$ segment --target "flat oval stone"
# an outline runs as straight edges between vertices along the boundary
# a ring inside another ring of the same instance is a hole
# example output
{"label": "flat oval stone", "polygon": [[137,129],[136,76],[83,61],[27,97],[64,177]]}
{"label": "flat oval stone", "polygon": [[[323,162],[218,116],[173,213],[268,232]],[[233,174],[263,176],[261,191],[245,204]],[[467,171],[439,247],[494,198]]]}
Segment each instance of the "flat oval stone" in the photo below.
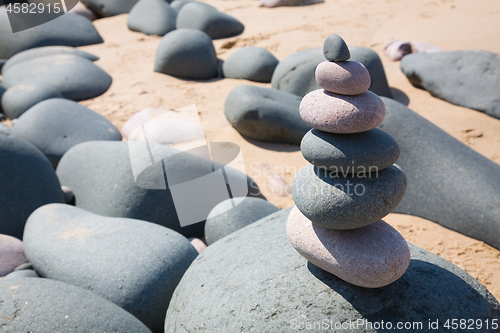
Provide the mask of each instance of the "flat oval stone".
{"label": "flat oval stone", "polygon": [[403,236],[387,223],[381,220],[367,226],[350,230],[335,230],[322,227],[314,224],[302,214],[298,208],[294,207],[290,213],[286,228],[288,237],[295,250],[312,263],[326,271],[335,275],[345,281],[358,286],[368,288],[379,288],[390,284],[400,278],[406,271],[410,263],[410,252],[407,244]]}
{"label": "flat oval stone", "polygon": [[371,174],[366,174],[362,177],[346,177],[338,172],[330,171],[309,165],[299,171],[293,182],[292,189],[293,200],[300,211],[309,219],[315,223],[324,227],[339,230],[359,228],[374,223],[390,213],[399,204],[405,193],[407,182],[406,176],[399,166],[395,165]]}
{"label": "flat oval stone", "polygon": [[318,65],[315,72],[316,81],[321,88],[333,93],[345,95],[357,95],[367,91],[370,86],[371,82],[370,74],[364,65],[358,62],[353,61],[333,62],[325,61]]}
{"label": "flat oval stone", "polygon": [[336,34],[330,34],[325,40],[323,47],[323,52],[326,59],[330,61],[346,61],[350,58],[350,54],[349,49],[343,38]]}
{"label": "flat oval stone", "polygon": [[14,271],[18,266],[27,262],[27,260],[24,254],[23,245],[22,241],[14,237],[0,234],[0,277],[4,276]]}
{"label": "flat oval stone", "polygon": [[325,132],[346,134],[363,132],[374,128],[381,124],[385,115],[385,106],[382,100],[375,94],[370,91],[366,91],[360,95],[352,96],[339,95],[322,89],[318,89],[307,94],[302,100],[300,106],[300,114],[302,118],[308,125]]}
{"label": "flat oval stone", "polygon": [[36,104],[42,101],[53,98],[62,98],[63,96],[58,90],[51,86],[45,85],[20,84],[13,86],[7,90],[1,100],[3,110],[8,119],[15,119],[21,116],[23,113]]}
{"label": "flat oval stone", "polygon": [[384,169],[395,163],[399,157],[400,151],[398,144],[391,136],[381,130],[375,128],[366,132],[351,134],[339,134],[329,133],[313,129],[306,134],[302,140],[301,145],[301,151],[304,158],[312,164],[316,166],[341,173],[352,174],[375,171]]}

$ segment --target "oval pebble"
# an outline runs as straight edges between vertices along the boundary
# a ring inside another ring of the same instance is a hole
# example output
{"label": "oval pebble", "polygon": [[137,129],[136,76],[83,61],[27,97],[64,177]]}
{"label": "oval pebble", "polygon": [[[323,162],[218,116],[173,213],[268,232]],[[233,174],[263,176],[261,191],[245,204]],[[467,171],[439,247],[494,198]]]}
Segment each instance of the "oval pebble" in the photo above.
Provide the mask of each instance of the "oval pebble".
{"label": "oval pebble", "polygon": [[13,86],[7,90],[1,100],[3,110],[6,116],[11,120],[19,117],[34,105],[45,100],[53,98],[63,98],[62,94],[55,88],[49,85],[18,84],[18,85]]}
{"label": "oval pebble", "polygon": [[14,237],[0,234],[0,277],[5,276],[10,273],[14,271],[18,266],[23,264],[27,262],[24,252],[23,245],[22,241]]}
{"label": "oval pebble", "polygon": [[318,85],[322,88],[330,92],[345,95],[357,95],[367,91],[370,86],[371,82],[370,74],[364,65],[358,62],[353,61],[333,62],[326,61],[319,64],[316,69],[315,75]]}
{"label": "oval pebble", "polygon": [[326,59],[330,61],[346,61],[350,58],[350,54],[349,49],[343,38],[336,34],[330,34],[325,40],[323,47],[323,53]]}

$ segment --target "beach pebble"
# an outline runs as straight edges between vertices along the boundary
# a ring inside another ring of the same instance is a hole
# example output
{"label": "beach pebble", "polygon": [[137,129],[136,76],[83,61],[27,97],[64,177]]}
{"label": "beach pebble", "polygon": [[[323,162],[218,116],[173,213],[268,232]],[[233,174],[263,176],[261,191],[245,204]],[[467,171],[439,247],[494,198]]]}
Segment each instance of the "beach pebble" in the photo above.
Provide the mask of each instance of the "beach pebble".
{"label": "beach pebble", "polygon": [[233,17],[217,10],[200,2],[192,1],[185,4],[178,10],[176,25],[178,29],[196,29],[204,32],[214,39],[226,38],[239,35],[243,32],[244,28],[243,24]]}
{"label": "beach pebble", "polygon": [[259,7],[266,7],[271,8],[283,6],[306,6],[326,2],[323,0],[260,0],[259,3]]}
{"label": "beach pebble", "polygon": [[389,134],[398,142],[401,152],[398,162],[408,176],[408,186],[405,196],[394,212],[418,216],[435,222],[445,227],[484,242],[500,250],[500,210],[491,207],[500,207],[500,181],[500,165],[472,149],[402,104],[383,97],[386,108],[386,117],[379,128]]}
{"label": "beach pebble", "polygon": [[63,191],[64,196],[64,200],[66,204],[71,204],[74,200],[74,195],[72,190],[67,186],[61,186],[61,190]]}
{"label": "beach pebble", "polygon": [[385,46],[384,50],[384,54],[388,57],[393,61],[397,61],[402,59],[406,54],[412,53],[412,48],[409,42],[402,40],[390,40]]}
{"label": "beach pebble", "polygon": [[332,35],[327,36],[324,42],[323,48],[323,52],[325,57],[328,61],[334,61],[338,62],[345,61],[349,60],[350,56],[349,48],[343,39],[339,35],[335,34],[330,34]]}
{"label": "beach pebble", "polygon": [[333,171],[338,172],[340,176],[353,174],[379,171],[388,167],[396,162],[400,154],[400,150],[396,141],[388,134],[376,128],[368,131],[354,134],[339,134],[329,133],[313,129],[306,134],[302,140],[301,145],[301,151],[304,158],[312,164],[321,168]]}
{"label": "beach pebble", "polygon": [[82,3],[84,5],[93,12],[99,17],[107,17],[112,16],[129,13],[138,0],[80,0]]}
{"label": "beach pebble", "polygon": [[24,235],[25,252],[28,259],[40,276],[78,286],[113,302],[139,319],[154,332],[159,332],[164,323],[165,314],[172,294],[185,271],[198,254],[196,250],[185,237],[170,229],[151,223],[131,219],[102,217],[72,206],[59,204],[52,204],[40,208],[31,215],[27,222]]}
{"label": "beach pebble", "polygon": [[205,235],[208,246],[232,233],[279,210],[280,209],[262,198],[239,197],[224,201],[215,206],[208,216],[205,226]]}
{"label": "beach pebble", "polygon": [[14,271],[25,270],[33,270],[33,269],[32,265],[28,262],[27,262],[25,263],[24,263],[16,267]]}
{"label": "beach pebble", "polygon": [[176,23],[177,11],[171,8],[167,0],[139,0],[130,12],[127,23],[129,29],[133,31],[141,32],[148,35],[154,35],[163,36],[169,32],[176,29]]}
{"label": "beach pebble", "polygon": [[302,100],[300,106],[300,115],[304,122],[310,126],[325,132],[344,134],[364,132],[377,127],[383,121],[385,114],[385,106],[381,99],[375,94],[370,91],[354,96],[341,95],[329,92],[322,89],[318,89],[306,95]]}
{"label": "beach pebble", "polygon": [[79,1],[76,5],[76,6],[72,8],[69,12],[75,14],[82,16],[92,21],[96,20],[98,17],[89,9]]}
{"label": "beach pebble", "polygon": [[272,76],[275,69],[279,62],[268,50],[260,47],[245,47],[232,54],[223,64],[222,68],[224,77],[228,78],[245,79],[252,81],[268,83],[271,82]]}
{"label": "beach pebble", "polygon": [[15,271],[9,274],[4,277],[4,280],[12,279],[25,278],[37,278],[39,277],[37,273],[34,270],[28,269],[24,270],[21,270]]}
{"label": "beach pebble", "polygon": [[5,87],[9,88],[19,84],[45,86],[50,86],[59,91],[64,98],[71,99],[77,101],[89,99],[100,96],[107,91],[111,84],[112,78],[104,71],[89,60],[79,56],[64,54],[62,55],[54,55],[41,57],[19,63],[9,68],[3,72],[2,79],[2,83]]}
{"label": "beach pebble", "polygon": [[218,76],[217,56],[211,39],[207,34],[201,31],[190,29],[179,29],[166,34],[161,40],[156,53],[154,68],[155,72],[162,73],[182,78],[200,80],[213,78]]}
{"label": "beach pebble", "polygon": [[14,237],[6,235],[0,234],[0,277],[6,276],[8,274],[12,272],[20,265],[27,262],[27,260],[24,254],[23,245],[22,241]]}
{"label": "beach pebble", "polygon": [[175,291],[168,309],[165,324],[165,332],[233,332],[235,327],[241,332],[285,332],[300,331],[299,325],[311,327],[302,331],[318,332],[318,323],[325,321],[333,328],[324,331],[380,332],[385,330],[375,329],[335,329],[336,324],[355,322],[361,318],[375,325],[391,322],[395,326],[397,322],[422,322],[425,328],[429,321],[443,323],[450,318],[478,318],[482,320],[500,318],[500,305],[486,288],[464,271],[447,261],[413,245],[409,245],[412,260],[405,274],[393,283],[383,288],[367,289],[350,284],[308,262],[291,245],[286,234],[286,224],[290,209],[277,212],[236,232],[232,236],[217,242],[210,246],[197,258],[186,272]]}
{"label": "beach pebble", "polygon": [[191,244],[197,251],[199,253],[203,252],[207,247],[207,246],[201,239],[192,237],[187,239],[191,242]]}
{"label": "beach pebble", "polygon": [[367,226],[350,230],[334,230],[315,225],[301,213],[295,206],[290,213],[287,224],[287,234],[290,241],[295,250],[312,263],[326,271],[335,275],[343,280],[355,285],[366,288],[378,288],[386,286],[397,280],[404,274],[410,263],[410,252],[403,236],[387,223],[381,220]]}
{"label": "beach pebble", "polygon": [[5,72],[8,68],[25,61],[28,61],[37,58],[54,55],[73,55],[82,57],[87,59],[91,61],[96,61],[100,58],[90,53],[88,53],[80,50],[73,47],[63,46],[48,46],[44,47],[38,47],[20,52],[13,56],[7,61],[2,69],[2,72]]}
{"label": "beach pebble", "polygon": [[1,100],[2,107],[7,118],[12,120],[19,117],[34,105],[45,100],[53,98],[62,98],[61,92],[51,86],[27,84],[19,84],[13,86],[7,90]]}
{"label": "beach pebble", "polygon": [[427,90],[434,96],[449,102],[453,104],[484,112],[493,117],[500,119],[500,76],[500,55],[486,51],[460,50],[429,53],[413,54],[404,57],[400,65],[402,71],[413,85]]}
{"label": "beach pebble", "polygon": [[89,141],[103,140],[112,141],[121,141],[122,137],[119,131],[114,125],[101,115],[73,101],[64,99],[55,98],[42,101],[31,108],[20,117],[13,128],[11,132],[29,141],[45,154],[55,168],[59,161],[66,151],[72,147],[82,142]]}
{"label": "beach pebble", "polygon": [[[67,13],[54,20],[34,27],[30,29],[13,33],[8,20],[0,20],[0,43],[2,46],[0,49],[0,59],[7,59],[20,52],[28,49],[49,46],[70,46],[75,47],[102,43],[103,40],[93,25],[92,22],[82,16],[71,13]],[[0,17],[8,16],[5,12],[5,7],[0,7]]]}
{"label": "beach pebble", "polygon": [[342,175],[336,172],[331,172],[309,165],[299,171],[293,182],[292,189],[292,197],[297,207],[305,216],[316,224],[324,227],[339,230],[359,228],[374,223],[392,212],[401,201],[405,193],[407,182],[406,175],[397,165],[391,166],[378,172],[355,177]]}
{"label": "beach pebble", "polygon": [[2,170],[2,177],[0,177],[0,233],[22,239],[25,222],[31,213],[40,206],[50,203],[63,203],[64,199],[60,184],[52,166],[48,160],[34,145],[22,138],[12,134],[0,132],[0,170]]}
{"label": "beach pebble", "polygon": [[232,90],[227,96],[224,107],[224,111],[227,119],[241,134],[251,138],[263,141],[299,144],[303,136],[311,127],[302,120],[299,113],[300,97],[279,90],[247,85],[241,85]]}
{"label": "beach pebble", "polygon": [[360,62],[350,61],[334,62],[326,61],[319,64],[316,69],[315,75],[318,85],[325,90],[339,94],[346,95],[356,95],[365,92],[369,87],[371,83],[370,75],[367,69]]}
{"label": "beach pebble", "polygon": [[132,315],[110,302],[84,289],[61,282],[48,279],[16,278],[0,281],[0,326],[6,332],[54,332],[69,331],[77,333],[94,332],[115,332],[152,333],[148,328]]}

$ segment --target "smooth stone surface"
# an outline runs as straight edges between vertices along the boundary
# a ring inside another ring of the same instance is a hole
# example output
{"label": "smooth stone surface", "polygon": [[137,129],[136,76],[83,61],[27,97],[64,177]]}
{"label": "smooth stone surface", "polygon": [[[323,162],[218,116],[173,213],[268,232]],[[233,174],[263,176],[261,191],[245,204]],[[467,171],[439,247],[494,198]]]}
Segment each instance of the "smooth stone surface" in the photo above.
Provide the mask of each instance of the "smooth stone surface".
{"label": "smooth stone surface", "polygon": [[283,6],[306,6],[326,2],[323,0],[260,0],[259,3],[259,7],[266,7],[271,8]]}
{"label": "smooth stone surface", "polygon": [[275,89],[264,88],[247,85],[241,85],[232,90],[227,96],[224,107],[224,111],[227,119],[241,134],[254,139],[272,142],[282,142],[286,143],[299,144],[303,136],[312,128],[302,120],[299,113],[300,97]]}
{"label": "smooth stone surface", "polygon": [[[204,230],[204,221],[181,228],[170,188],[165,189],[153,189],[159,187],[147,187],[138,180],[140,186],[136,184],[131,164],[129,143],[134,154],[143,153],[145,148],[141,143],[98,141],[80,143],[70,149],[62,158],[57,168],[57,174],[63,186],[68,186],[74,191],[76,206],[100,215],[112,217],[124,217],[138,219],[159,224],[179,232],[187,237],[202,237]],[[212,172],[210,161],[187,153],[180,155],[178,150],[158,144],[151,144],[150,147],[156,161],[167,160],[171,159],[176,162],[169,163],[173,170],[179,172],[178,178],[189,180],[195,175],[204,175],[208,164]],[[241,172],[229,167],[225,167],[226,175],[231,179],[235,179],[247,182],[247,187],[250,196],[260,196],[260,191],[254,181]],[[148,167],[152,166],[149,159],[142,159],[134,163],[141,163]],[[149,172],[154,175],[156,169],[152,168],[144,171],[146,178]],[[216,201],[205,214],[206,215],[221,201]],[[234,196],[236,191],[232,191]]]}
{"label": "smooth stone surface", "polygon": [[33,270],[33,268],[31,264],[27,262],[25,263],[20,265],[15,268],[15,271],[24,270]]}
{"label": "smooth stone surface", "polygon": [[129,29],[133,31],[141,32],[148,35],[154,35],[163,36],[169,32],[176,29],[176,22],[177,14],[176,10],[170,7],[168,1],[164,0],[139,0],[130,12],[127,23]]}
{"label": "smooth stone surface", "polygon": [[[409,245],[412,260],[406,273],[397,281],[386,287],[374,289],[361,288],[348,283],[308,262],[291,245],[286,234],[286,222],[290,209],[276,213],[246,227],[207,248],[188,269],[175,291],[168,310],[165,325],[165,333],[184,331],[193,332],[260,332],[287,333],[300,330],[298,325],[312,324],[326,320],[334,323],[354,322],[362,317],[372,323],[391,322],[394,328],[400,322],[420,322],[424,325],[437,319],[441,326],[448,318],[472,318],[490,321],[500,316],[500,305],[483,285],[462,270],[444,259],[413,245]],[[382,332],[376,329],[350,329],[354,332]],[[475,332],[488,332],[484,326]],[[311,332],[319,331],[311,328]]]}
{"label": "smooth stone surface", "polygon": [[387,223],[381,220],[364,227],[350,230],[334,230],[315,225],[302,214],[295,206],[289,214],[286,230],[288,237],[295,250],[312,263],[324,270],[335,275],[345,281],[364,288],[378,288],[386,286],[394,282],[404,274],[410,263],[410,252],[403,236]]}
{"label": "smooth stone surface", "polygon": [[298,209],[310,220],[316,224],[324,227],[339,230],[359,228],[374,223],[389,214],[402,200],[406,190],[407,182],[405,173],[396,165],[391,166],[376,173],[355,177],[344,177],[336,172],[329,172],[324,169],[320,169],[312,165],[308,165],[299,171],[293,182],[292,189],[293,199]]}
{"label": "smooth stone surface", "polygon": [[64,202],[67,204],[71,204],[74,200],[74,194],[72,190],[67,186],[61,186],[61,189],[64,195]]}
{"label": "smooth stone surface", "polygon": [[349,60],[350,56],[349,48],[345,42],[342,37],[336,34],[330,34],[325,40],[323,47],[323,53],[325,57],[328,61],[334,61],[338,62],[345,61]]}
{"label": "smooth stone surface", "polygon": [[235,18],[217,10],[200,2],[192,1],[182,6],[178,11],[176,25],[177,29],[196,29],[204,32],[214,39],[226,38],[239,35],[243,32],[244,28],[243,24]]}
{"label": "smooth stone surface", "polygon": [[3,133],[11,133],[11,128],[2,123],[0,123],[0,132]]}
{"label": "smooth stone surface", "polygon": [[312,164],[322,168],[337,172],[341,175],[346,174],[352,174],[375,171],[384,169],[395,163],[398,159],[400,152],[397,142],[389,135],[376,128],[369,131],[355,134],[337,134],[329,133],[313,129],[306,134],[302,140],[301,145],[301,151],[304,158]]}
{"label": "smooth stone surface", "polygon": [[[182,7],[188,3],[193,2],[201,3],[202,2],[191,0],[175,0],[170,3],[171,7],[177,11],[178,12]],[[217,9],[216,8],[206,3],[202,3],[203,5],[211,7],[215,9]]]}
{"label": "smooth stone surface", "polygon": [[186,270],[198,254],[196,250],[185,237],[170,229],[154,224],[138,220],[102,217],[68,205],[55,204],[42,207],[35,211],[27,221],[23,239],[27,258],[41,277],[57,280],[80,287],[109,300],[130,313],[140,320],[154,332],[162,332],[165,315],[172,293]]}
{"label": "smooth stone surface", "polygon": [[[317,66],[325,60],[322,48],[313,48],[297,52],[287,57],[280,62],[276,68],[271,82],[273,88],[282,90],[296,95],[303,96],[310,92],[320,88],[315,79],[315,71]],[[367,69],[370,74],[371,80],[371,84],[369,90],[381,96],[392,97],[382,63],[380,59],[376,53],[370,49],[362,47],[349,47],[351,56],[350,60],[362,63]]]}
{"label": "smooth stone surface", "polygon": [[50,203],[63,203],[64,199],[60,184],[52,166],[46,157],[34,146],[26,140],[12,134],[0,132],[0,170],[2,170],[2,177],[0,177],[0,233],[9,235],[22,239],[25,222],[31,213],[40,206]]}
{"label": "smooth stone surface", "polygon": [[56,89],[50,86],[43,85],[23,84],[19,84],[13,86],[7,90],[1,100],[2,107],[7,118],[11,119],[15,119],[19,117],[34,105],[45,100],[53,98],[63,98],[62,94]]}
{"label": "smooth stone surface", "polygon": [[454,138],[427,120],[398,102],[383,97],[387,112],[386,118],[379,128],[388,133],[398,142],[401,152],[398,163],[408,175],[408,186],[405,197],[394,212],[415,215],[436,222],[443,226],[473,238],[478,239],[500,250],[500,181],[500,166]]}
{"label": "smooth stone surface", "polygon": [[391,40],[385,45],[384,50],[384,54],[388,57],[393,61],[397,61],[402,59],[405,55],[412,53],[412,47],[410,43],[406,41],[402,40]]}
{"label": "smooth stone surface", "polygon": [[0,281],[0,322],[0,326],[6,332],[57,332],[68,331],[80,333],[95,332],[118,332],[145,333],[150,332],[145,325],[124,310],[112,303],[86,290],[64,283],[47,279],[19,278]]}
{"label": "smooth stone surface", "polygon": [[21,240],[11,236],[5,235],[0,234],[0,278],[12,272],[20,265],[27,262],[27,260],[24,254],[23,246],[23,242]]}
{"label": "smooth stone surface", "polygon": [[80,0],[84,5],[98,16],[101,17],[107,17],[112,16],[129,13],[134,6],[139,0]]}
{"label": "smooth stone surface", "polygon": [[434,96],[454,104],[484,112],[493,117],[500,119],[500,54],[484,51],[460,50],[420,54],[412,54],[403,58],[400,65],[403,72],[414,86],[422,88],[428,91]]}
{"label": "smooth stone surface", "polygon": [[318,89],[306,95],[302,100],[300,104],[300,115],[303,121],[309,125],[319,130],[331,133],[347,134],[364,132],[373,129],[382,123],[385,115],[385,106],[381,99],[374,93],[367,91],[359,95],[349,96],[332,93],[322,89]]}
{"label": "smooth stone surface", "polygon": [[107,141],[121,141],[122,137],[118,129],[104,117],[82,105],[70,100],[54,98],[39,103],[32,107],[19,118],[12,129],[12,133],[24,138],[29,141],[45,154],[54,167],[56,167],[64,153],[77,144],[88,141],[106,140]]}
{"label": "smooth stone surface", "polygon": [[204,251],[207,247],[207,246],[201,239],[192,237],[188,239],[193,247],[197,250],[198,253],[200,253]]}
{"label": "smooth stone surface", "polygon": [[3,17],[0,21],[0,43],[2,47],[0,50],[0,59],[7,59],[20,52],[29,49],[47,46],[70,46],[75,47],[102,43],[103,40],[93,25],[91,21],[79,15],[68,13],[44,24],[19,32],[13,33],[8,20],[4,19],[8,15],[5,11],[5,7],[0,7],[0,17]]}
{"label": "smooth stone surface", "polygon": [[182,78],[189,79],[203,80],[218,77],[217,56],[211,38],[205,33],[201,31],[190,29],[179,29],[171,32],[164,36],[161,40],[157,50],[154,67],[154,71]]}
{"label": "smooth stone surface", "polygon": [[51,86],[58,90],[64,98],[80,101],[97,97],[106,92],[112,83],[112,79],[107,73],[87,59],[73,55],[53,55],[33,59],[20,63],[9,68],[2,74],[2,83],[5,87],[9,88],[19,84],[46,86]]}
{"label": "smooth stone surface", "polygon": [[227,200],[220,203],[209,213],[205,226],[205,236],[208,246],[234,232],[279,210],[280,209],[267,201],[260,198],[242,197]]}
{"label": "smooth stone surface", "polygon": [[63,46],[48,46],[44,47],[38,47],[20,52],[10,58],[5,64],[2,69],[2,72],[5,72],[8,68],[20,63],[26,61],[41,57],[55,55],[62,55],[62,54],[79,56],[87,59],[91,61],[96,61],[100,58],[90,53],[88,53],[80,50],[73,47]]}
{"label": "smooth stone surface", "polygon": [[231,54],[227,60],[223,64],[222,68],[224,77],[228,78],[245,79],[252,81],[268,83],[271,82],[272,76],[275,69],[279,62],[268,50],[260,47],[245,47]]}
{"label": "smooth stone surface", "polygon": [[37,273],[33,270],[28,269],[24,270],[15,271],[11,273],[4,277],[4,280],[14,279],[23,278],[37,278],[39,277]]}
{"label": "smooth stone surface", "polygon": [[316,69],[315,75],[318,85],[322,88],[328,91],[344,95],[356,95],[365,92],[369,87],[371,83],[370,75],[367,69],[361,63],[352,61],[332,62],[326,61],[319,64]]}

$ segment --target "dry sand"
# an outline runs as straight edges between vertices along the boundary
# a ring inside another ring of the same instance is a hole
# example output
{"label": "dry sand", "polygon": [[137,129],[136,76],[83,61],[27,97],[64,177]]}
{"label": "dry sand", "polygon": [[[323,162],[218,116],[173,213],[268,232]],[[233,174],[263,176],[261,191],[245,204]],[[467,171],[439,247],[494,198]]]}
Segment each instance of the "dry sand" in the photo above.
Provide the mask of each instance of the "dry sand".
{"label": "dry sand", "polygon": [[[500,53],[500,2],[496,0],[484,0],[480,2],[469,0],[416,1],[412,0],[387,0],[371,1],[327,0],[324,4],[302,7],[259,8],[255,0],[228,1],[208,0],[206,2],[239,19],[245,26],[245,32],[237,37],[214,41],[219,58],[224,60],[233,52],[245,46],[259,46],[268,49],[280,60],[293,53],[304,49],[321,46],[325,37],[332,33],[340,34],[350,46],[370,47],[377,52],[383,61],[390,86],[404,93],[398,93],[400,101],[409,98],[409,107],[434,123],[448,133],[490,159],[500,163],[500,121],[477,111],[455,106],[431,96],[428,92],[412,87],[399,68],[399,62],[393,62],[383,55],[384,44],[392,38],[429,42],[446,50],[467,49],[480,49]],[[175,109],[195,103],[208,140],[233,142],[241,147],[247,173],[257,182],[270,202],[282,208],[293,206],[291,196],[281,197],[270,192],[266,185],[268,178],[263,171],[282,177],[290,184],[298,170],[307,164],[297,146],[284,144],[269,144],[243,138],[227,121],[223,112],[224,99],[232,89],[245,83],[267,87],[271,85],[231,79],[217,79],[204,82],[188,81],[153,72],[154,57],[160,38],[129,31],[126,26],[127,15],[93,21],[106,43],[80,48],[101,57],[97,64],[113,76],[113,84],[107,93],[97,98],[81,103],[110,119],[118,128],[137,111],[149,107]],[[481,282],[500,300],[500,252],[481,242],[467,237],[420,218],[392,213],[386,220],[394,226],[411,242],[445,258],[462,268]]]}

